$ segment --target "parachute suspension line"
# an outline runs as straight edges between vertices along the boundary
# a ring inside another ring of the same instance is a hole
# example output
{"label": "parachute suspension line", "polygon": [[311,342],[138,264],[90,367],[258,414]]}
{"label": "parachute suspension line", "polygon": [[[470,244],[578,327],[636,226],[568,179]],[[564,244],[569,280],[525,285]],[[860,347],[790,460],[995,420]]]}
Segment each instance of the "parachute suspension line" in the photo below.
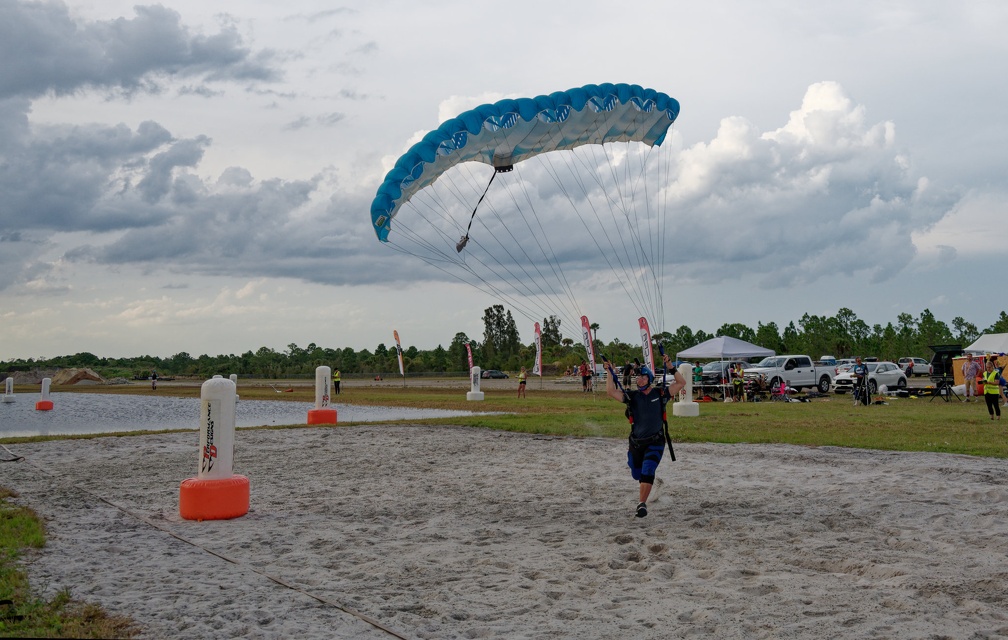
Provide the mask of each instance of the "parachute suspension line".
{"label": "parachute suspension line", "polygon": [[[496,258],[485,242],[481,245],[488,255],[508,271],[512,278],[515,287],[534,297],[540,296],[548,300],[552,300],[554,305],[564,306],[551,291],[550,280],[539,267],[539,260],[534,260],[525,249],[526,243],[521,242],[495,206],[491,197],[487,199],[484,208],[489,208],[496,218],[499,224],[507,233],[526,259],[520,261],[501,240],[498,233],[488,227],[483,219],[479,221],[489,233],[489,237],[493,238],[502,253],[507,256],[508,261],[513,264],[525,274],[524,278],[516,276],[512,270],[506,267],[504,259]],[[518,213],[525,219],[525,213],[518,204],[510,186],[510,181],[505,181],[505,189]],[[542,255],[552,267],[557,261],[555,254],[544,251],[540,243],[539,246]],[[514,166],[498,169],[498,172],[510,171]],[[536,271],[536,275],[529,272],[526,265],[530,265]],[[539,293],[529,288],[529,283],[534,284]],[[500,136],[506,138],[507,133],[502,130]],[[566,293],[570,296],[570,288],[566,286]],[[533,235],[538,243],[538,238],[534,232]],[[539,318],[529,318],[534,321]]]}
{"label": "parachute suspension line", "polygon": [[[607,196],[606,200],[611,220],[611,225],[616,231],[622,250],[615,245],[611,233],[606,233],[605,237],[623,273],[620,283],[624,290],[633,301],[638,312],[642,315],[646,315],[648,306],[645,296],[648,292],[638,284],[640,279],[639,271],[643,270],[639,234],[629,217],[624,216],[626,224],[618,218],[613,200]],[[599,176],[597,169],[601,163],[597,154],[597,149],[592,149],[592,163],[588,163],[586,158],[576,155],[574,156],[585,170],[595,176],[595,182],[602,191],[608,194],[609,190]],[[592,199],[588,197],[589,191],[581,177],[582,172],[576,171],[568,162],[568,170],[573,180],[578,183],[598,222],[604,228],[609,228],[608,224],[604,222]],[[608,259],[608,255],[598,244],[597,238],[593,235],[593,240],[607,258],[607,262],[614,271],[618,271]],[[631,242],[627,242],[627,234],[633,238]],[[606,162],[611,162],[607,155]],[[633,291],[627,289],[629,284]]]}
{"label": "parachute suspension line", "polygon": [[[632,275],[628,273],[622,257],[612,241],[610,234],[605,234],[613,255],[617,260],[624,273],[625,278],[617,276],[617,280],[622,288],[637,310],[641,312],[641,302],[639,291],[627,289],[627,283],[635,281]],[[585,200],[592,211],[595,218],[602,227],[606,227],[591,197],[585,184],[572,166],[572,162],[568,160],[566,164],[566,168],[572,180],[580,187]],[[551,156],[545,156],[544,160],[550,164],[547,170],[561,191],[566,197],[573,210],[577,211],[577,207],[558,169],[553,165]],[[584,217],[577,215],[608,266],[615,273],[619,274],[619,269],[613,264],[611,255],[600,244],[596,234],[588,225]],[[622,240],[622,230],[618,228],[618,233]],[[624,244],[624,254],[627,252]]]}
{"label": "parachute suspension line", "polygon": [[471,229],[472,223],[479,205],[485,197],[498,171],[495,169],[482,195],[481,195],[474,208],[465,234],[460,239],[456,246],[456,250],[459,254],[469,241],[469,232]]}
{"label": "parachute suspension line", "polygon": [[[635,299],[635,291],[627,290],[626,282],[631,281],[629,277],[619,278],[618,273],[619,271],[612,262],[613,257],[617,258],[619,264],[626,276],[626,269],[620,255],[613,244],[609,234],[605,234],[612,251],[612,255],[600,245],[596,235],[588,225],[584,217],[577,215],[579,219],[599,251],[606,263],[613,272],[617,274],[617,279],[624,291],[639,311],[639,301]],[[599,224],[604,226],[585,185],[576,171],[574,171],[569,160],[565,166],[572,179],[581,189],[583,195]],[[561,191],[565,194],[572,209],[578,211],[574,201],[565,183],[556,167],[551,164],[548,171]],[[616,230],[621,234],[622,230]]]}
{"label": "parachute suspension line", "polygon": [[[418,247],[426,250],[425,255],[439,257],[440,261],[454,263],[458,261],[449,254],[443,251],[436,245],[422,234],[415,231],[408,225],[398,221],[397,227],[399,227],[400,235],[414,243]],[[409,202],[421,220],[434,229],[437,234],[448,243],[455,241],[446,235],[444,231],[430,220],[424,212],[418,205],[422,203],[418,202]],[[403,250],[405,252],[420,257],[419,253],[410,252]]]}
{"label": "parachute suspension line", "polygon": [[[422,254],[401,244],[394,247],[397,251],[418,257],[428,264],[487,294],[507,302],[518,311],[533,321],[539,319],[521,302],[482,275],[505,269],[519,289],[524,288],[529,295],[536,295],[525,283],[530,282],[541,282],[542,278],[537,279],[526,272],[527,278],[521,278],[500,259],[496,258],[488,248],[473,239],[470,249],[460,256],[440,249],[408,226],[400,223],[399,234],[401,239],[408,239],[424,250]],[[445,241],[445,247],[455,242],[437,225],[431,224],[430,218],[421,210],[420,203],[432,208],[435,213],[449,210],[438,188],[425,190],[408,204],[423,220],[435,228],[435,232]],[[438,184],[454,195],[460,205],[468,199],[450,174],[445,174],[446,178]],[[442,267],[438,263],[450,264],[467,273],[469,277],[463,277]],[[471,248],[479,248],[496,264],[493,268],[477,254]],[[483,267],[479,272],[466,262],[466,254],[475,263]],[[442,213],[439,217],[457,227],[451,217]],[[470,187],[475,186],[477,178],[469,170]],[[495,211],[491,200],[487,199],[483,206]],[[439,202],[441,206],[429,204],[431,200]],[[490,232],[489,236],[500,242],[495,234]],[[545,311],[542,304],[531,305]],[[521,261],[511,260],[521,267]],[[477,285],[476,281],[481,282],[484,286]]]}
{"label": "parachute suspension line", "polygon": [[[601,151],[608,165],[618,199],[616,204],[610,206],[615,225],[620,226],[620,221],[617,216],[617,211],[625,218],[627,230],[632,239],[633,255],[628,249],[626,253],[629,262],[633,262],[636,272],[632,275],[637,281],[654,272],[653,263],[653,233],[650,227],[650,218],[646,216],[649,226],[646,234],[648,243],[641,236],[641,227],[635,195],[637,189],[633,169],[631,165],[636,156],[627,146],[622,179],[616,169],[614,157],[609,153],[609,149],[604,146]],[[654,317],[656,291],[649,282],[641,285],[639,294],[645,311],[642,315]],[[601,187],[601,178],[597,178]]]}
{"label": "parachute suspension line", "polygon": [[654,202],[657,211],[659,234],[661,241],[658,251],[658,302],[661,314],[658,324],[658,333],[665,333],[664,319],[665,315],[665,305],[664,292],[666,253],[668,246],[668,180],[671,175],[671,162],[667,160],[667,154],[659,149],[654,152],[657,157],[656,162],[657,166],[656,173],[659,177],[656,188],[660,191]]}
{"label": "parachute suspension line", "polygon": [[502,290],[480,276],[474,270],[463,264],[463,271],[470,273],[476,281],[469,281],[457,272],[447,269],[436,261],[427,256],[408,251],[390,241],[386,243],[395,251],[416,257],[431,266],[456,279],[480,291],[490,297],[499,299],[507,303],[527,318],[534,321],[538,318],[519,300],[512,297]]}
{"label": "parachute suspension line", "polygon": [[[524,303],[514,298],[505,291],[485,278],[481,273],[491,273],[495,271],[475,254],[471,252],[467,252],[472,260],[484,268],[480,271],[476,270],[466,262],[453,254],[439,250],[407,226],[401,224],[400,236],[413,241],[419,247],[428,249],[422,253],[390,240],[387,244],[396,251],[419,258],[428,264],[453,277],[487,294],[507,302],[533,320],[538,319],[524,307]],[[445,267],[452,265],[458,268],[454,272]],[[468,274],[468,279],[461,274]],[[481,282],[484,286],[480,286],[477,282]],[[474,240],[474,246],[479,246]]]}
{"label": "parachute suspension line", "polygon": [[[617,214],[618,208],[609,194],[610,190],[602,180],[597,170],[601,163],[597,149],[591,149],[591,163],[581,156],[576,156],[583,169],[595,176],[595,182],[605,195],[612,224],[618,236],[622,249],[622,253],[617,249],[610,234],[605,234],[610,246],[621,267],[625,280],[630,283],[639,282],[640,277],[639,272],[644,270],[644,259],[641,253],[642,249],[637,225],[626,213],[625,202],[622,211],[624,220],[620,220]],[[637,285],[634,289],[638,303],[636,309],[644,315],[643,308],[648,307],[645,298],[649,292]],[[613,161],[602,147],[605,160],[610,166],[610,174],[613,180],[613,188],[620,191],[620,181],[613,167]],[[571,168],[572,177],[581,184],[582,191],[587,195],[588,189],[581,181],[580,172],[576,172]],[[597,211],[595,211],[599,224],[604,225]],[[627,242],[627,235],[631,236],[631,242]]]}
{"label": "parachute suspension line", "polygon": [[[649,159],[655,147],[649,147],[643,155],[632,153],[628,146],[626,154],[624,180],[628,188],[620,193],[623,200],[622,210],[630,224],[629,229],[635,237],[635,247],[640,249],[640,256],[641,277],[650,280],[642,289],[649,302],[650,317],[660,323],[661,311],[661,299],[659,278],[657,274],[656,265],[661,266],[660,251],[656,248],[659,243],[655,220],[651,210],[651,199],[647,189],[648,184],[647,175],[650,164]],[[646,238],[641,237],[641,217],[646,221]],[[639,206],[638,192],[641,188],[643,184],[644,198],[643,206]],[[636,171],[633,164],[636,159],[640,164]],[[607,154],[607,158],[612,164],[613,158]],[[634,220],[629,221],[631,212]]]}
{"label": "parachute suspension line", "polygon": [[[554,296],[543,290],[540,285],[538,293],[529,288],[525,281],[504,264],[503,260],[497,260],[498,264],[511,276],[513,282],[521,286],[515,288],[524,289],[524,293],[533,299],[537,299],[543,296],[552,300]],[[554,310],[543,306],[540,302],[535,302],[529,306],[536,308],[543,317],[556,313]],[[530,313],[523,308],[522,305],[517,305],[522,313],[531,321],[535,321],[541,319],[538,315]],[[523,268],[521,269],[529,281],[536,281],[535,277],[531,275]],[[485,252],[486,248],[481,245],[474,239],[473,244]],[[512,256],[510,260],[519,264],[521,262],[515,261]],[[501,293],[502,297],[511,298]],[[488,268],[491,273],[493,270]]]}
{"label": "parachute suspension line", "polygon": [[[532,216],[535,220],[538,231],[531,225],[525,212],[525,208],[521,206],[512,189],[508,188],[507,191],[526,228],[549,266],[558,288],[566,298],[571,307],[567,307],[567,313],[574,313],[567,319],[576,325],[576,322],[583,313],[566,276],[562,268],[529,194],[524,181],[519,181],[523,198],[527,204]],[[561,299],[554,294],[544,291],[542,293],[557,301],[557,307],[565,306]],[[541,281],[546,282],[547,278],[540,269],[536,267]],[[525,249],[523,244],[519,242],[523,254],[534,264]]]}
{"label": "parachute suspension line", "polygon": [[[525,248],[526,243],[521,242],[492,201],[488,199],[484,207],[489,209],[493,216],[525,257],[525,261],[520,259],[501,241],[502,232],[488,228],[485,220],[486,216],[482,216],[479,222],[489,233],[485,234],[494,240],[503,256],[497,258],[486,243],[479,243],[475,237],[471,242],[483,251],[512,277],[512,286],[525,292],[530,296],[552,300],[554,305],[562,307],[564,303],[551,291],[550,278],[539,266],[539,260],[533,259]],[[513,194],[509,181],[505,188],[518,212],[525,220],[525,215]],[[557,262],[555,255],[547,253],[539,243],[540,252],[556,273],[553,264]],[[513,263],[526,277],[520,277],[508,265]],[[535,273],[531,273],[526,266],[531,266]],[[535,286],[536,291],[530,287],[530,283]],[[569,296],[570,287],[565,289]],[[540,318],[531,317],[533,321]]]}
{"label": "parachute suspension line", "polygon": [[[650,147],[641,154],[627,153],[626,178],[630,187],[628,195],[629,199],[627,210],[633,212],[636,224],[631,227],[641,251],[641,277],[647,281],[642,287],[649,301],[649,317],[661,327],[661,283],[656,271],[661,265],[660,251],[656,248],[661,244],[655,227],[660,225],[660,219],[656,222],[652,209],[647,177],[650,164],[649,159],[654,147]],[[646,221],[646,239],[641,237],[642,230],[641,217]],[[636,171],[631,164],[635,160],[641,163]],[[638,194],[643,190],[643,203],[641,206]]]}
{"label": "parachute suspension line", "polygon": [[[647,221],[647,239],[645,259],[647,267],[645,276],[650,279],[650,285],[645,287],[652,304],[652,313],[651,317],[660,332],[663,325],[662,314],[662,284],[659,275],[662,265],[661,215],[658,209],[652,209],[651,195],[648,190],[647,172],[650,165],[650,159],[655,147],[649,147],[640,158],[640,171],[632,182],[631,199],[636,219],[640,219],[637,196],[638,188],[644,191],[643,216]],[[630,168],[628,163],[628,175]]]}

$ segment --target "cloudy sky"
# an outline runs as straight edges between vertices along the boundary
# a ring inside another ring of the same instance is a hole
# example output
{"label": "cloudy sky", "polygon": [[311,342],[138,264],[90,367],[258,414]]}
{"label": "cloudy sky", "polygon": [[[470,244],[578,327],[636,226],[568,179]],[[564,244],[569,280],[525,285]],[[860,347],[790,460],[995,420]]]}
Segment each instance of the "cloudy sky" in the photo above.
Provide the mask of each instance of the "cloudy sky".
{"label": "cloudy sky", "polygon": [[[662,150],[669,155],[666,276],[657,328],[714,331],[724,323],[790,322],[806,314],[832,315],[845,306],[871,325],[928,309],[948,324],[958,315],[984,329],[1007,307],[1000,271],[1008,236],[1008,125],[1005,118],[1008,4],[998,1],[709,2],[701,6],[643,0],[621,10],[611,2],[511,2],[506,7],[452,0],[351,2],[186,0],[153,5],[114,0],[59,2],[0,1],[0,308],[0,359],[91,352],[106,356],[239,353],[265,346],[283,351],[289,343],[373,349],[398,330],[405,346],[447,346],[459,330],[481,340],[483,309],[501,300],[381,245],[370,228],[370,202],[398,155],[442,121],[479,104],[605,82],[635,83],[667,93],[681,102],[682,112]],[[636,311],[611,285],[611,269],[603,263],[572,263],[578,309],[600,325],[598,338],[637,342]],[[530,342],[532,319],[514,311],[522,339]]]}

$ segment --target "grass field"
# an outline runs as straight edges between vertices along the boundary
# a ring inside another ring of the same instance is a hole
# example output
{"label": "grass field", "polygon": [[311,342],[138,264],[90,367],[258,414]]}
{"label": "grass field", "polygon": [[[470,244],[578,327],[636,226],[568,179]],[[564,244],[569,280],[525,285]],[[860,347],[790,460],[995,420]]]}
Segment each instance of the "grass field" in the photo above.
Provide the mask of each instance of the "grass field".
{"label": "grass field", "polygon": [[[756,403],[701,403],[699,418],[670,418],[670,429],[674,442],[783,443],[810,446],[840,446],[889,450],[942,452],[1003,458],[1008,458],[1008,421],[991,421],[983,403],[944,402],[941,398],[888,398],[885,405],[853,406],[850,395],[832,395],[805,403],[760,402]],[[468,380],[426,380],[422,382],[408,381],[405,387],[400,381],[344,383],[343,393],[333,399],[338,404],[393,406],[496,412],[500,415],[480,415],[420,421],[532,433],[622,438],[629,432],[621,405],[600,391],[584,395],[577,386],[545,383],[540,390],[537,380],[530,382],[526,400],[516,398],[515,380],[483,381],[484,401],[467,402]],[[238,391],[241,398],[283,401],[314,402],[314,389],[306,380],[293,387],[263,381],[239,381]],[[199,398],[199,384],[161,385],[156,392],[143,385],[67,387],[56,390],[86,393],[123,393],[143,396],[152,394]],[[291,393],[278,393],[276,389],[293,388]]]}

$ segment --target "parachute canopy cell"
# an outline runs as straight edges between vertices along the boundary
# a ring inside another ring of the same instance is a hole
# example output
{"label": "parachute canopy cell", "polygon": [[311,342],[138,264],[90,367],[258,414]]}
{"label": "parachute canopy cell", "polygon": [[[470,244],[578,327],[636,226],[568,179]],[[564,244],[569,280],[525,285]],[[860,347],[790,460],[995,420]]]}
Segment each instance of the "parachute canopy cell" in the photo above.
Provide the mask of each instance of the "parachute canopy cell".
{"label": "parachute canopy cell", "polygon": [[386,243],[392,221],[401,206],[420,190],[436,181],[445,171],[458,164],[471,161],[482,162],[500,170],[507,170],[515,164],[542,153],[575,148],[582,145],[615,142],[640,142],[653,146],[661,145],[669,128],[678,116],[680,108],[679,102],[664,93],[630,84],[590,85],[531,98],[509,99],[477,107],[443,123],[410,148],[387,174],[372,203],[371,216],[378,239]]}

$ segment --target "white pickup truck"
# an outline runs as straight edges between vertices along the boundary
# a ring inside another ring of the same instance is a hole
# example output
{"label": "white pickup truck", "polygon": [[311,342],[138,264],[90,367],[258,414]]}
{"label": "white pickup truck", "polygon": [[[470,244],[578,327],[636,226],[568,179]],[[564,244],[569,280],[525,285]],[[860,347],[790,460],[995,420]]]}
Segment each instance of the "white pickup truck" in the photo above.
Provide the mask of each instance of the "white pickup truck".
{"label": "white pickup truck", "polygon": [[772,389],[783,381],[792,388],[799,391],[805,388],[815,388],[822,393],[827,393],[831,388],[833,370],[826,368],[818,371],[809,355],[781,355],[767,357],[753,367],[745,369],[745,376],[758,375],[763,377]]}

